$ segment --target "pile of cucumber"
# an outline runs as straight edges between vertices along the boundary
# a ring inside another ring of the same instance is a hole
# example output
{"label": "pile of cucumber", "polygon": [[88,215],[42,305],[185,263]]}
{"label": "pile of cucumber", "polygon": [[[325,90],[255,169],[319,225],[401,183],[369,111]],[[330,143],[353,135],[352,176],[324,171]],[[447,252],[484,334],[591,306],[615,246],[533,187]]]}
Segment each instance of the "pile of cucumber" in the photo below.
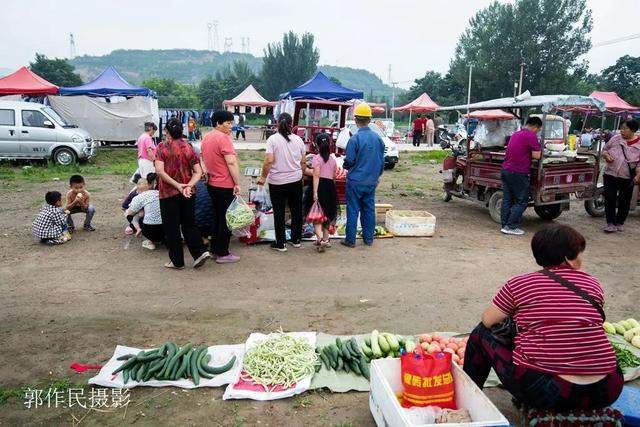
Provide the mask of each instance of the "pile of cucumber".
{"label": "pile of cucumber", "polygon": [[316,366],[316,373],[323,365],[327,370],[342,371],[369,379],[370,375],[368,362],[368,358],[361,352],[355,338],[351,337],[350,339],[342,341],[340,338],[336,338],[335,344],[331,344],[324,347],[319,347],[315,349],[318,354],[321,361],[321,365]]}
{"label": "pile of cucumber", "polygon": [[414,350],[416,345],[412,337],[402,337],[402,336],[384,332],[380,333],[378,330],[373,330],[370,335],[366,335],[364,339],[365,342],[362,347],[361,350],[370,360],[382,358],[390,358],[399,357],[402,351],[411,352]]}
{"label": "pile of cucumber", "polygon": [[191,342],[181,347],[171,342],[167,342],[159,348],[146,351],[140,351],[137,355],[129,354],[118,357],[117,360],[125,362],[111,374],[115,375],[122,372],[125,385],[128,381],[146,382],[152,379],[159,380],[173,381],[181,379],[191,379],[195,385],[199,385],[200,378],[212,379],[214,375],[221,374],[230,370],[235,363],[237,357],[233,356],[224,366],[214,367],[208,364],[211,358],[207,351],[207,347],[193,347]]}

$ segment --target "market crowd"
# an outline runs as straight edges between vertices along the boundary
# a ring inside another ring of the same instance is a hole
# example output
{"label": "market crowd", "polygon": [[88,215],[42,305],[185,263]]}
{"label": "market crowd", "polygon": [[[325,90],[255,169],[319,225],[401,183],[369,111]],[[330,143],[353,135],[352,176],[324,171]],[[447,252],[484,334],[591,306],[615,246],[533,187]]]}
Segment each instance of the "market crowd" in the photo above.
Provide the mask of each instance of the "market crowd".
{"label": "market crowd", "polygon": [[[131,180],[135,185],[122,204],[127,224],[124,233],[144,236],[142,247],[151,250],[162,244],[168,249],[169,261],[164,264],[166,268],[181,269],[185,268],[184,245],[193,259],[193,267],[197,268],[213,257],[218,264],[239,262],[240,258],[229,250],[231,232],[228,226],[227,213],[234,200],[241,197],[241,180],[239,160],[232,143],[234,115],[222,109],[213,114],[214,129],[203,136],[199,156],[191,143],[184,140],[182,123],[176,119],[169,119],[164,129],[164,140],[156,145],[152,137],[158,129],[154,123],[145,123],[144,133],[137,140],[138,168]],[[308,161],[305,144],[299,136],[293,133],[293,120],[290,114],[282,112],[277,121],[277,132],[268,138],[262,174],[258,181],[259,186],[267,186],[273,209],[275,239],[270,248],[284,253],[288,246],[301,248],[303,224],[306,218],[314,224],[316,238],[314,245],[319,253],[331,247],[329,236],[339,213],[335,180],[342,172],[331,150],[331,136],[322,133],[315,136],[314,145],[317,153]],[[363,243],[368,246],[373,245],[375,222],[375,191],[384,167],[384,143],[378,134],[369,128],[372,112],[368,104],[362,103],[355,108],[355,120],[359,129],[348,142],[343,166],[348,172],[346,186],[347,211],[346,238],[340,242],[349,249],[355,247],[358,217],[361,223]],[[92,219],[95,212],[83,176],[75,175],[70,178],[70,187],[63,205],[60,193],[47,192],[45,202],[33,224],[34,235],[43,243],[54,245],[68,242],[74,229],[72,214],[85,213],[84,229],[93,231]],[[291,230],[288,239],[286,233],[286,207],[290,212]]]}
{"label": "market crowd", "polygon": [[[623,376],[604,330],[604,291],[597,279],[581,270],[586,241],[580,233],[567,225],[553,225],[536,232],[531,242],[533,257],[542,270],[512,277],[495,295],[467,342],[464,370],[481,389],[493,367],[505,388],[520,402],[541,409],[587,409],[604,407],[614,402],[622,392]],[[151,136],[158,130],[153,123],[145,123],[145,131],[138,140],[138,169],[133,179],[135,186],[123,203],[128,233],[144,235],[143,247],[152,250],[159,244],[166,245],[169,257],[166,268],[183,269],[185,265],[183,246],[187,247],[196,269],[213,257],[220,264],[239,262],[239,257],[229,251],[230,233],[226,217],[227,211],[242,191],[238,157],[232,143],[233,115],[225,110],[213,113],[214,130],[204,135],[199,156],[190,143],[184,140],[182,124],[176,119],[169,120],[165,128],[165,140],[156,145]],[[320,253],[329,247],[329,228],[335,222],[338,211],[335,181],[340,171],[332,154],[330,135],[320,133],[314,140],[316,153],[308,164],[304,142],[292,130],[292,117],[285,112],[277,119],[277,133],[269,137],[259,185],[268,186],[274,217],[275,240],[270,247],[280,252],[301,247],[303,219],[313,214],[316,237],[315,247]],[[384,145],[380,137],[369,128],[371,109],[364,103],[355,108],[356,123],[359,129],[347,144],[344,166],[348,171],[346,186],[347,210],[346,238],[340,242],[347,247],[355,247],[358,216],[361,221],[363,244],[373,244],[375,220],[375,191],[384,163]],[[620,134],[612,137],[604,146],[604,180],[607,232],[622,232],[634,183],[640,182],[640,174],[636,166],[640,160],[640,138],[636,137],[638,121],[628,120],[622,124]],[[524,206],[524,188],[528,186],[531,161],[541,154],[536,134],[542,125],[539,118],[531,117],[524,128],[511,137],[502,171],[505,199],[502,212],[503,232],[522,235],[519,224]],[[84,215],[83,229],[95,231],[92,221],[95,211],[83,176],[75,175],[69,178],[69,189],[65,196],[52,190],[45,195],[45,204],[34,222],[34,234],[45,244],[59,244],[68,241],[75,228],[72,215],[80,213]],[[291,215],[291,235],[286,237],[286,206]],[[304,177],[310,180],[308,197],[304,197]]]}

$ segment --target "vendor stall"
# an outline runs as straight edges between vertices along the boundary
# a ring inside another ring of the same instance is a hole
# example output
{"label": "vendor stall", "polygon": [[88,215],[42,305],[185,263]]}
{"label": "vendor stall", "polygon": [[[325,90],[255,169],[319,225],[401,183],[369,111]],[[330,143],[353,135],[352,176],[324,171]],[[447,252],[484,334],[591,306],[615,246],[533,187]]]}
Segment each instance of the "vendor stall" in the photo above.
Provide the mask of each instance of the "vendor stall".
{"label": "vendor stall", "polygon": [[[497,109],[508,110],[514,113],[538,111],[543,124],[540,139],[543,154],[541,159],[534,162],[531,172],[531,185],[530,204],[542,219],[551,220],[557,218],[563,211],[568,209],[571,195],[580,200],[590,200],[596,196],[600,165],[600,151],[579,154],[565,144],[568,123],[563,117],[549,114],[555,111],[559,112],[580,108],[603,112],[605,107],[603,102],[593,98],[576,95],[552,95],[532,96],[528,93],[516,98],[505,98],[475,103],[439,108],[445,111],[493,110]],[[443,160],[443,201],[449,201],[454,197],[473,197],[485,204],[489,209],[492,219],[499,223],[503,195],[500,172],[505,155],[504,148],[493,144],[489,147],[473,146],[467,140],[466,147],[454,148],[452,155]]]}
{"label": "vendor stall", "polygon": [[120,142],[135,141],[142,132],[144,122],[159,123],[158,104],[155,92],[147,88],[135,86],[127,82],[111,65],[92,81],[84,85],[73,87],[60,88],[60,96],[50,96],[49,101],[51,105],[66,121],[89,131],[93,136],[95,140],[110,142]]}

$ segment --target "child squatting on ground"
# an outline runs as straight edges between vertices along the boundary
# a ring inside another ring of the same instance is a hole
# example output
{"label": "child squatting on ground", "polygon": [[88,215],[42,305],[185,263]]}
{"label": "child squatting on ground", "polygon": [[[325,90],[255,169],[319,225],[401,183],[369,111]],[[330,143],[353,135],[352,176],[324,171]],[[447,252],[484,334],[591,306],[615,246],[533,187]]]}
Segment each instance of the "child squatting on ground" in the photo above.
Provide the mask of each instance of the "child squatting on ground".
{"label": "child squatting on ground", "polygon": [[42,206],[38,214],[33,222],[33,233],[36,238],[40,239],[41,243],[52,245],[62,244],[68,241],[71,237],[67,229],[67,223],[66,216],[62,209],[62,197],[60,192],[54,191],[48,191],[45,196],[46,203]]}
{"label": "child squatting on ground", "polygon": [[85,213],[84,229],[87,231],[96,231],[91,222],[95,212],[95,207],[90,204],[90,194],[86,191],[84,178],[80,175],[72,175],[69,180],[70,188],[66,195],[66,201],[65,210],[67,214],[67,224],[69,231],[73,232],[75,228],[72,217],[73,214],[78,213]]}

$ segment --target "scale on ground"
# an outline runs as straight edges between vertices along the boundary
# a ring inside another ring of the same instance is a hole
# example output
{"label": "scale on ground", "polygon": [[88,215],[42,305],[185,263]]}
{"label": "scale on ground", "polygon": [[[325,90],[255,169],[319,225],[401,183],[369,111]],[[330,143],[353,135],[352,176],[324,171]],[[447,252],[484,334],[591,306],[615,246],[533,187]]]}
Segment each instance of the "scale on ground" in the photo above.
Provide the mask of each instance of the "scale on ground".
{"label": "scale on ground", "polygon": [[261,168],[251,167],[246,167],[244,170],[244,176],[251,177],[251,181],[250,185],[248,189],[248,200],[252,200],[253,193],[257,190],[257,177],[261,176],[262,170]]}

